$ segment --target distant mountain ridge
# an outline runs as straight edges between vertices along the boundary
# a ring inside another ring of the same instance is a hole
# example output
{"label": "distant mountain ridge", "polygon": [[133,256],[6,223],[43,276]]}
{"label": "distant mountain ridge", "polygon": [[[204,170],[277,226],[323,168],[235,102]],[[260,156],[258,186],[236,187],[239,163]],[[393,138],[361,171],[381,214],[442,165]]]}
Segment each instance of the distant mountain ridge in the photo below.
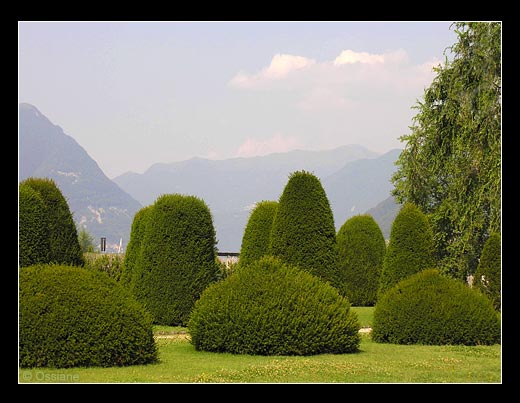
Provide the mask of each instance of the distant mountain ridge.
{"label": "distant mountain ridge", "polygon": [[106,176],[98,165],[78,143],[70,136],[64,133],[61,127],[55,125],[47,118],[33,105],[22,103],[19,107],[19,181],[31,176],[36,177],[48,177],[55,181],[67,200],[76,222],[84,226],[94,236],[97,244],[102,236],[107,238],[107,246],[116,246],[123,237],[123,245],[128,242],[131,224],[134,214],[142,206]]}
{"label": "distant mountain ridge", "polygon": [[301,169],[315,173],[321,180],[333,209],[337,229],[352,215],[363,213],[389,196],[392,188],[390,180],[400,150],[393,150],[381,156],[359,145],[348,145],[331,150],[321,151],[295,151],[250,158],[235,158],[224,160],[211,160],[196,158],[179,162],[154,164],[142,174],[126,173],[113,179],[119,186],[144,205],[149,205],[162,193],[180,193],[194,195],[205,200],[213,214],[217,234],[219,250],[236,251],[240,249],[242,235],[251,210],[256,202],[263,200],[278,200],[291,172]]}
{"label": "distant mountain ridge", "polygon": [[[380,155],[359,145],[349,145],[330,150],[318,151],[299,150],[249,158],[233,158],[225,160],[211,160],[196,158],[178,162],[154,164],[142,174],[129,172],[110,180],[82,147],[59,127],[51,122],[34,106],[27,104],[19,104],[19,181],[31,176],[51,178],[55,180],[68,201],[76,221],[94,235],[97,243],[102,235],[107,237],[108,245],[114,247],[123,237],[123,247],[128,243],[134,213],[141,207],[153,203],[158,196],[165,193],[178,193],[194,195],[203,199],[209,206],[213,216],[220,251],[239,251],[243,232],[251,211],[256,202],[263,200],[278,200],[291,172],[304,170],[315,173],[321,180],[331,204],[337,229],[352,215],[364,213],[389,197],[392,188],[390,178],[395,168],[394,164],[401,150],[396,149]],[[390,216],[378,217],[376,207],[374,217],[385,233],[382,223]]]}

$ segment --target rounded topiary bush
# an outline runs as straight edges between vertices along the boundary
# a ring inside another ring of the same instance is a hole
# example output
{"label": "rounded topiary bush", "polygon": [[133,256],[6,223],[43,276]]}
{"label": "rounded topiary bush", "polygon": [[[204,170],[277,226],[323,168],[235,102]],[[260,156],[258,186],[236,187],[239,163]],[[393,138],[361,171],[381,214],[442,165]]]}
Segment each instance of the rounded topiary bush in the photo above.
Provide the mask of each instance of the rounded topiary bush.
{"label": "rounded topiary bush", "polygon": [[298,171],[291,174],[280,198],[278,208],[273,221],[270,242],[270,254],[281,259],[285,263],[299,267],[327,281],[333,286],[337,286],[337,259],[336,234],[333,215],[328,199],[319,179],[311,173],[303,171]]}
{"label": "rounded topiary bush", "polygon": [[138,262],[141,252],[141,248],[147,222],[152,206],[151,205],[142,208],[135,213],[132,223],[129,243],[128,243],[124,257],[121,277],[121,281],[123,285],[133,288],[136,279],[139,275],[138,270]]}
{"label": "rounded topiary bush", "polygon": [[197,350],[243,354],[270,355],[308,355],[324,353],[348,353],[357,351],[360,340],[358,332],[360,327],[356,314],[350,310],[350,304],[336,289],[315,276],[296,267],[283,264],[279,259],[268,256],[239,269],[231,276],[207,288],[196,303],[188,324],[191,341]]}
{"label": "rounded topiary bush", "polygon": [[410,203],[406,203],[401,209],[397,215],[392,225],[390,237],[390,241],[385,254],[380,280],[380,286],[379,293],[380,295],[400,281],[424,269],[428,269],[434,267],[433,249],[433,233],[427,217],[419,208]]}
{"label": "rounded topiary bush", "polygon": [[482,252],[475,276],[474,282],[474,286],[490,298],[496,310],[500,310],[501,304],[501,238],[499,233],[492,233],[485,243]]}
{"label": "rounded topiary bush", "polygon": [[47,218],[45,214],[45,206],[40,194],[26,184],[20,184],[19,189],[19,264],[20,267],[28,266],[39,263],[45,263],[49,262],[50,248],[48,236],[48,225]]}
{"label": "rounded topiary bush", "polygon": [[148,214],[149,225],[146,226],[141,248],[141,255],[134,270],[139,273],[135,281],[133,290],[136,296],[152,314],[155,323],[162,325],[185,325],[195,302],[206,287],[218,279],[219,270],[216,261],[216,236],[210,211],[204,201],[196,197],[177,194],[167,194],[159,197]]}
{"label": "rounded topiary bush", "polygon": [[149,315],[130,293],[105,274],[78,267],[54,265],[36,265],[20,269],[19,320],[19,358],[21,367],[51,367],[62,368],[82,366],[121,366],[156,362],[157,354],[152,331],[152,323]]}
{"label": "rounded topiary bush", "polygon": [[352,217],[345,222],[338,232],[337,237],[339,264],[339,284],[344,288],[344,294],[353,306],[372,306],[376,303],[381,271],[386,248],[385,239],[379,226],[371,215],[359,215]]}
{"label": "rounded topiary bush", "polygon": [[78,238],[77,229],[67,202],[62,193],[53,180],[46,178],[29,178],[20,183],[30,187],[39,194],[45,206],[44,214],[47,218],[48,228],[48,237],[50,249],[49,262],[67,265],[75,265],[80,266],[84,265],[83,255]]}
{"label": "rounded topiary bush", "polygon": [[262,201],[256,204],[250,216],[243,235],[240,253],[240,265],[246,265],[261,258],[269,252],[270,235],[273,221],[278,204],[276,201]]}
{"label": "rounded topiary bush", "polygon": [[416,344],[439,345],[449,344],[478,345],[487,345],[500,343],[501,334],[499,317],[490,300],[478,292],[468,287],[462,282],[443,276],[437,269],[429,269],[420,272],[400,282],[384,294],[377,303],[374,312],[372,336],[374,341],[401,344]]}

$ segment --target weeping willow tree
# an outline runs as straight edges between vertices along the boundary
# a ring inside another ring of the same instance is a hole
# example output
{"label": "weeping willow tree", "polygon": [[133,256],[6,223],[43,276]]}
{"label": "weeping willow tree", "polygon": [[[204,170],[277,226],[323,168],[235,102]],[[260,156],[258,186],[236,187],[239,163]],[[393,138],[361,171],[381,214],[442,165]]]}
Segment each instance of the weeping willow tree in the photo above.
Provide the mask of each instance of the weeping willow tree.
{"label": "weeping willow tree", "polygon": [[399,203],[412,202],[428,214],[434,234],[435,253],[439,266],[444,272],[461,279],[475,271],[485,242],[492,232],[500,232],[501,226],[501,24],[497,22],[454,23],[458,40],[451,48],[450,60],[435,69],[436,75],[430,87],[425,90],[424,99],[415,105],[418,112],[414,119],[410,134],[400,137],[406,144],[397,163],[398,168],[392,179],[395,186],[394,193]]}

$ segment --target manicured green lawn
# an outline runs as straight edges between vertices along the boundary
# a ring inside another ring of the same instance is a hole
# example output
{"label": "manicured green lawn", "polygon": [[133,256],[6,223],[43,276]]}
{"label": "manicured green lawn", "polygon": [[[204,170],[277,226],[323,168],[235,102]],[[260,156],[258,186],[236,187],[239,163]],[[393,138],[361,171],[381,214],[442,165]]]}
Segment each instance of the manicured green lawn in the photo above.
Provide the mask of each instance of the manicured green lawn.
{"label": "manicured green lawn", "polygon": [[119,382],[158,382],[181,383],[206,382],[243,382],[256,383],[303,382],[318,383],[341,382],[345,383],[418,382],[456,382],[460,383],[475,382],[485,383],[492,382],[501,382],[501,349],[499,345],[467,347],[463,346],[405,346],[373,343],[368,335],[363,335],[359,353],[338,355],[329,354],[305,357],[259,356],[249,356],[201,352],[196,351],[183,334],[169,338],[158,338],[160,363],[143,366],[100,368],[42,369],[21,369],[19,376],[20,382],[86,382],[94,383]]}

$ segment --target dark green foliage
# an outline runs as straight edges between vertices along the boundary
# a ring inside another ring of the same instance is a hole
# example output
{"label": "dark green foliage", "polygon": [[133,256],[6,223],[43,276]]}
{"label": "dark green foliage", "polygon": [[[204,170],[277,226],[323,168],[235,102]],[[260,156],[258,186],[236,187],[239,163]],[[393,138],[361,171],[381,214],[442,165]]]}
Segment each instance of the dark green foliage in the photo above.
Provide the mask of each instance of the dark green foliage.
{"label": "dark green foliage", "polygon": [[501,238],[499,233],[492,233],[485,243],[477,270],[474,279],[474,286],[479,289],[492,300],[495,309],[500,310],[501,306]]}
{"label": "dark green foliage", "polygon": [[336,234],[333,216],[328,199],[319,179],[313,174],[303,171],[299,171],[291,174],[280,198],[278,208],[273,221],[270,244],[270,254],[279,258],[284,262],[301,268],[329,282],[332,286],[337,286],[337,257]]}
{"label": "dark green foliage", "polygon": [[273,221],[278,204],[276,201],[262,201],[257,203],[250,216],[243,235],[240,253],[240,265],[246,265],[261,258],[269,252],[270,235]]}
{"label": "dark green foliage", "polygon": [[93,253],[95,248],[94,239],[94,238],[91,233],[88,232],[84,226],[82,226],[80,230],[78,232],[78,241],[80,245],[81,250],[83,254],[88,253]]}
{"label": "dark green foliage", "polygon": [[218,258],[217,257],[216,262],[218,270],[217,279],[218,281],[223,280],[228,277],[232,275],[236,270],[238,266],[238,262],[232,261],[231,260],[227,261],[222,261]]}
{"label": "dark green foliage", "polygon": [[82,266],[84,264],[83,255],[78,239],[77,230],[70,210],[66,200],[58,187],[53,180],[45,178],[28,178],[21,183],[29,186],[41,195],[45,208],[44,213],[47,218],[48,226],[48,236],[50,248],[49,262],[61,264]]}
{"label": "dark green foliage", "polygon": [[197,350],[243,354],[270,355],[308,355],[324,353],[350,353],[358,350],[360,340],[358,332],[360,327],[356,314],[351,311],[349,302],[339,294],[337,290],[320,279],[296,267],[283,264],[279,259],[268,256],[239,269],[231,276],[207,288],[197,302],[188,323],[192,343]]}
{"label": "dark green foliage", "polygon": [[425,89],[424,98],[415,105],[417,111],[410,134],[400,138],[407,143],[397,163],[398,169],[392,179],[395,186],[394,193],[399,203],[412,202],[418,206],[429,216],[434,235],[435,254],[440,269],[454,277],[463,280],[476,270],[485,240],[490,232],[500,232],[501,224],[501,69],[501,22],[472,22],[454,24],[458,40],[450,49],[451,53],[445,64],[435,70],[437,74],[429,88]]}
{"label": "dark green foliage", "polygon": [[196,197],[177,194],[168,194],[158,198],[149,213],[149,225],[146,225],[141,248],[141,256],[138,262],[140,278],[135,279],[134,293],[152,314],[155,323],[163,325],[185,325],[195,302],[206,287],[217,279],[218,269],[216,262],[216,238],[211,213],[205,202]]}
{"label": "dark green foliage", "polygon": [[40,263],[45,263],[49,261],[50,249],[48,234],[48,222],[45,213],[45,206],[39,193],[26,184],[20,184],[19,189],[19,266],[22,267]]}
{"label": "dark green foliage", "polygon": [[133,289],[136,279],[140,277],[140,273],[137,273],[142,269],[138,265],[141,253],[141,249],[147,222],[147,218],[151,210],[152,205],[141,208],[134,216],[131,229],[130,239],[126,249],[123,264],[123,270],[121,278],[121,283]]}
{"label": "dark green foliage", "polygon": [[121,279],[123,268],[123,261],[124,255],[120,254],[96,253],[86,253],[85,256],[85,268],[102,272],[106,273],[109,277],[119,282]]}
{"label": "dark green foliage", "polygon": [[353,306],[373,306],[377,299],[379,283],[386,246],[382,231],[371,215],[358,215],[347,220],[340,229],[337,235],[339,262],[339,287],[344,287],[344,294]]}
{"label": "dark green foliage", "polygon": [[396,217],[392,226],[389,244],[384,258],[383,267],[380,279],[380,293],[383,293],[403,279],[418,272],[419,270],[434,268],[433,249],[433,234],[427,218],[415,205],[407,202],[401,209]]}
{"label": "dark green foliage", "polygon": [[376,342],[385,342],[397,344],[416,344],[439,345],[449,344],[478,345],[487,345],[499,343],[501,338],[500,319],[490,300],[477,291],[470,288],[460,281],[444,276],[436,269],[428,269],[420,272],[400,282],[380,298],[374,310],[372,337]]}
{"label": "dark green foliage", "polygon": [[51,367],[62,368],[84,366],[120,366],[144,364],[156,361],[157,354],[153,336],[151,318],[141,305],[132,297],[130,293],[104,274],[78,267],[59,265],[41,265],[22,268],[20,272],[19,335],[19,358],[21,367]]}

